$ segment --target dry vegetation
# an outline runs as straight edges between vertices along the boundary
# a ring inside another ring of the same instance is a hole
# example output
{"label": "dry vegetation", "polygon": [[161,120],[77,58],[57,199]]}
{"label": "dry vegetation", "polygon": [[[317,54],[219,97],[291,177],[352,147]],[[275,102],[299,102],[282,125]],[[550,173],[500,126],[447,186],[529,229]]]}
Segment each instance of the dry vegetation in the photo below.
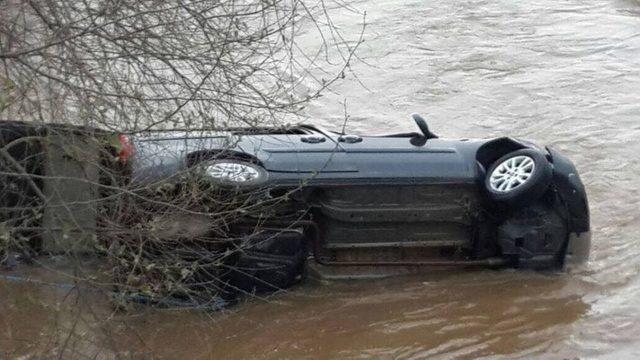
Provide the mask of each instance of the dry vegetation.
{"label": "dry vegetation", "polygon": [[[141,186],[130,183],[127,167],[118,156],[121,149],[114,132],[123,132],[131,135],[169,129],[193,131],[231,127],[281,126],[302,112],[306,103],[316,98],[335,81],[347,75],[362,34],[351,34],[347,40],[331,23],[332,11],[356,11],[340,1],[274,0],[172,0],[168,1],[148,0],[69,1],[61,0],[0,0],[0,171],[0,261],[9,266],[16,258],[42,264],[42,255],[60,253],[60,249],[47,247],[46,239],[57,236],[72,245],[62,254],[73,263],[67,277],[73,283],[111,291],[114,284],[122,295],[144,295],[158,302],[168,296],[192,303],[206,303],[219,296],[230,298],[253,290],[229,286],[228,278],[244,271],[232,268],[239,254],[271,235],[257,226],[270,220],[289,194],[267,198],[261,189],[242,194],[205,183],[188,171],[178,175],[179,180]],[[79,164],[73,175],[65,175],[50,169],[51,153],[62,153],[64,158]],[[100,272],[87,271],[78,252],[86,256],[87,251],[109,261],[99,264]],[[186,233],[175,230],[174,222],[189,222],[191,231]],[[79,214],[93,216],[96,227],[82,227],[88,219],[74,219]],[[301,37],[321,39],[319,46],[310,46],[300,41]],[[292,209],[287,216],[301,216],[305,209]],[[65,355],[66,347],[56,343],[56,354]],[[230,226],[248,218],[251,226]],[[77,336],[73,328],[62,331],[70,338]],[[56,213],[53,220],[47,220],[47,211]],[[91,194],[91,203],[79,194]],[[278,289],[265,283],[267,290]]]}

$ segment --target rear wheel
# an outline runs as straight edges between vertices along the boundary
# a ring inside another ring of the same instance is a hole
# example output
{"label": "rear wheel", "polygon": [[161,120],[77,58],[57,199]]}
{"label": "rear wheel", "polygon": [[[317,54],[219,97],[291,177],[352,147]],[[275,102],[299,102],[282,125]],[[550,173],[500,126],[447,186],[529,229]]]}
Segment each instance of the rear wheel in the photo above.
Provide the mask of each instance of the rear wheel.
{"label": "rear wheel", "polygon": [[264,168],[257,164],[252,163],[240,160],[224,159],[207,162],[201,165],[205,176],[211,181],[220,185],[243,187],[249,187],[259,185],[265,182],[268,178],[268,173]]}
{"label": "rear wheel", "polygon": [[500,204],[518,207],[532,202],[541,197],[548,188],[552,177],[552,169],[551,165],[544,156],[539,151],[532,149],[521,149],[510,153],[502,157],[492,164],[488,170],[485,179],[485,189],[490,199]]}

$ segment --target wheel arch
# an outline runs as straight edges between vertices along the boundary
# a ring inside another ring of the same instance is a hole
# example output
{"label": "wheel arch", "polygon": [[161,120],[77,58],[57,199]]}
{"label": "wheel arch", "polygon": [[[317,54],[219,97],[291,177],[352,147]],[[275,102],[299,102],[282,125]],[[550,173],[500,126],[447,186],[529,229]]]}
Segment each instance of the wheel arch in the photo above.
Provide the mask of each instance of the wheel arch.
{"label": "wheel arch", "polygon": [[221,160],[225,159],[246,161],[264,167],[264,164],[256,157],[246,153],[228,149],[208,149],[206,150],[200,150],[191,152],[186,155],[186,166],[189,167],[196,165],[204,161],[213,160]]}
{"label": "wheel arch", "polygon": [[501,137],[488,142],[479,147],[476,153],[476,161],[481,165],[483,169],[487,169],[499,158],[511,152],[530,147],[510,137]]}

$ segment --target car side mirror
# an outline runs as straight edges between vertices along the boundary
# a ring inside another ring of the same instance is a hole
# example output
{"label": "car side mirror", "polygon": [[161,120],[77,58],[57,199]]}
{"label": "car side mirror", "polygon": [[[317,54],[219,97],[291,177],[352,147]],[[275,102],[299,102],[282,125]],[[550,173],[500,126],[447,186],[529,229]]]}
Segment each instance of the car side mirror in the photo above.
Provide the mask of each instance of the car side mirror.
{"label": "car side mirror", "polygon": [[420,129],[426,139],[438,138],[436,135],[431,132],[430,131],[426,121],[423,117],[416,113],[414,113],[411,115],[419,129]]}

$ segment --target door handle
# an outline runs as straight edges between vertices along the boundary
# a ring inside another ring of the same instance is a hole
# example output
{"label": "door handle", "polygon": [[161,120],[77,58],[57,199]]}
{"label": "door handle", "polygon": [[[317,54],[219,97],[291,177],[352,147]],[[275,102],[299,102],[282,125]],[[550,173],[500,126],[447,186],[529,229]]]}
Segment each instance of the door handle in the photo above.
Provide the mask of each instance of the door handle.
{"label": "door handle", "polygon": [[340,142],[349,143],[358,143],[363,141],[362,137],[355,135],[343,135],[338,138],[339,143]]}
{"label": "door handle", "polygon": [[315,144],[317,143],[321,143],[326,141],[326,138],[322,136],[314,135],[309,135],[301,137],[301,141],[307,143]]}

